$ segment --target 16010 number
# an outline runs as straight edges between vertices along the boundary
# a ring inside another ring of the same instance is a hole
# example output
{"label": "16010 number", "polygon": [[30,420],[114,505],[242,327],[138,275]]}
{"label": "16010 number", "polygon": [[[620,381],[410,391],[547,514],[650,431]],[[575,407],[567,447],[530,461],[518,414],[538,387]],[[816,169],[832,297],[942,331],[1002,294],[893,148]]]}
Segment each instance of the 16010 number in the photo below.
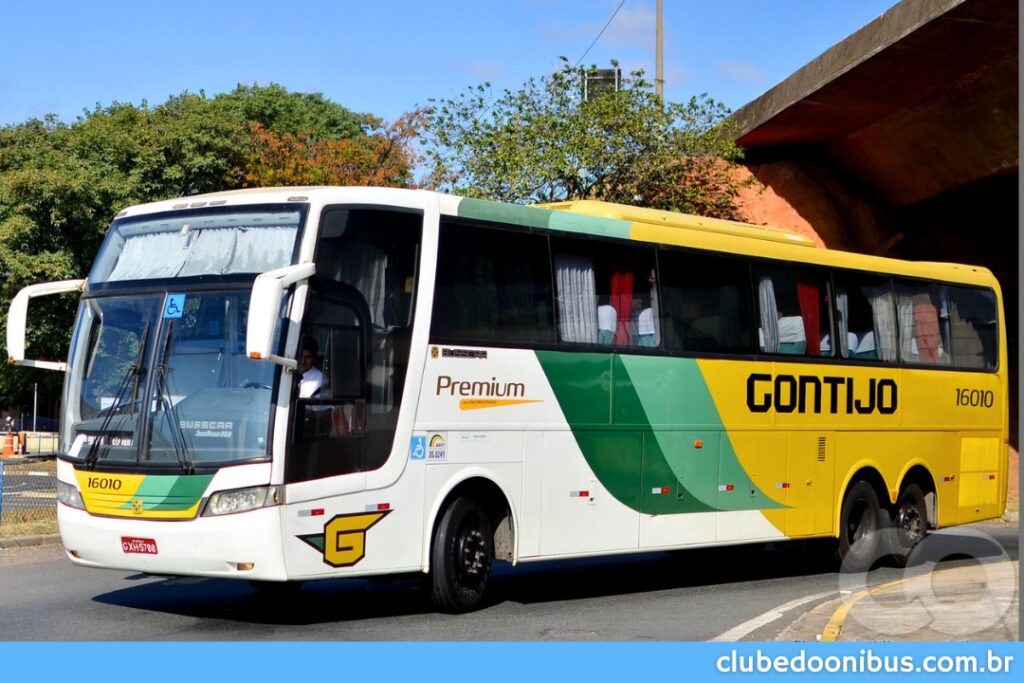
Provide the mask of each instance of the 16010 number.
{"label": "16010 number", "polygon": [[962,388],[956,388],[956,405],[970,407],[980,407],[989,408],[994,405],[994,391]]}

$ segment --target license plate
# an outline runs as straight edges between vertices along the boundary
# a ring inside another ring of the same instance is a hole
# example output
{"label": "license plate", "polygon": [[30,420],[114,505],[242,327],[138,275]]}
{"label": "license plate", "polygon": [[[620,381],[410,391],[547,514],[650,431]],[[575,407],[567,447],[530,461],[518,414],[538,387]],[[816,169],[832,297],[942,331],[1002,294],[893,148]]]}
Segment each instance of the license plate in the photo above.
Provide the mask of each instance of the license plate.
{"label": "license plate", "polygon": [[122,537],[121,540],[122,549],[125,554],[147,554],[154,555],[158,554],[157,545],[155,539],[140,538],[132,537]]}

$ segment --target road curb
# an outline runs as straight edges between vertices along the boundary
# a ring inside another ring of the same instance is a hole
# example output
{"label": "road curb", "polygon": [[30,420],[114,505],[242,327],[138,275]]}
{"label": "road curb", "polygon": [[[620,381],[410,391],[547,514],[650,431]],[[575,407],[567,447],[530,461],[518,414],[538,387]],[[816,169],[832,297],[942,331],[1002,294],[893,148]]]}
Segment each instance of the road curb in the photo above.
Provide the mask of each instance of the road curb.
{"label": "road curb", "polygon": [[0,537],[0,549],[45,545],[60,543],[60,534],[44,534],[42,535],[34,535],[15,537]]}

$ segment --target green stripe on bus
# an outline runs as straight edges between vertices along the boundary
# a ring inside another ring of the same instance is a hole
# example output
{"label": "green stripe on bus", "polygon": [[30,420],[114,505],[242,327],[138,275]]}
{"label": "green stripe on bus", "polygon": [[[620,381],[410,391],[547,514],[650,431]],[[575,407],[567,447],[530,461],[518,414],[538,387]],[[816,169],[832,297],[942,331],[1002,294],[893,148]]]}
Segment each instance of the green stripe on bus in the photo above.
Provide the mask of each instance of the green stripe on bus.
{"label": "green stripe on bus", "polygon": [[629,239],[632,224],[628,221],[617,219],[588,216],[561,211],[551,211],[552,215],[548,225],[550,229],[582,234],[593,235],[623,239]]}
{"label": "green stripe on bus", "polygon": [[461,217],[517,225],[525,227],[548,229],[580,234],[629,239],[631,226],[631,222],[618,219],[589,216],[528,206],[515,205],[483,200],[466,198],[459,202],[457,214]]}
{"label": "green stripe on bus", "polygon": [[475,199],[464,198],[459,202],[457,214],[461,217],[538,228],[547,228],[551,210]]}
{"label": "green stripe on bus", "polygon": [[[138,498],[146,501],[145,509],[150,510],[177,510],[190,508],[202,497],[213,477],[212,473],[205,475],[149,475],[142,482],[132,498]],[[130,509],[133,505],[130,500],[121,506],[124,509]]]}
{"label": "green stripe on bus", "polygon": [[[536,354],[584,457],[604,487],[622,504],[645,514],[665,514],[728,510],[750,510],[782,507],[757,488],[741,465],[695,360],[690,359],[540,351]],[[720,482],[734,483],[734,495],[719,495]],[[697,449],[695,441],[708,442]]]}

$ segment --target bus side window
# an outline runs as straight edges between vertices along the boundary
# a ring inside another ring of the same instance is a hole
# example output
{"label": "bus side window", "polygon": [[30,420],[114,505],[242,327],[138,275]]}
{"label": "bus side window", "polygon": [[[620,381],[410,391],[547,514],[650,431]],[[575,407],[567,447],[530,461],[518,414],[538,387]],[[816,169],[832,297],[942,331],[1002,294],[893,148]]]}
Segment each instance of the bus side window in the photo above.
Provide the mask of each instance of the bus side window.
{"label": "bus side window", "polygon": [[691,353],[750,353],[753,348],[752,302],[750,294],[749,267],[746,260],[707,254],[701,254],[662,249],[659,253],[662,295],[664,300],[663,313],[667,350]]}
{"label": "bus side window", "polygon": [[835,276],[838,341],[839,341],[838,356],[844,359],[895,363],[897,358],[897,345],[895,299],[888,279],[870,274],[850,271],[836,271]]}
{"label": "bus side window", "polygon": [[486,228],[442,221],[431,333],[433,339],[458,342],[491,341],[519,343],[551,343],[554,339],[550,268],[547,237],[512,231]]}
{"label": "bus side window", "polygon": [[997,366],[998,328],[995,294],[991,291],[971,287],[949,286],[951,340],[954,365],[963,368],[995,370]]}
{"label": "bus side window", "polygon": [[935,284],[896,282],[898,324],[901,356],[903,363],[931,365],[947,365],[951,363],[950,348],[950,319],[948,298],[944,286]]}
{"label": "bus side window", "polygon": [[560,342],[635,348],[662,348],[661,315],[653,249],[614,243],[605,243],[567,238],[552,239],[559,335]]}
{"label": "bus side window", "polygon": [[759,266],[754,269],[759,308],[759,350],[764,353],[815,357],[833,355],[832,335],[828,280],[826,273],[809,269],[795,268],[784,269],[770,266]]}

